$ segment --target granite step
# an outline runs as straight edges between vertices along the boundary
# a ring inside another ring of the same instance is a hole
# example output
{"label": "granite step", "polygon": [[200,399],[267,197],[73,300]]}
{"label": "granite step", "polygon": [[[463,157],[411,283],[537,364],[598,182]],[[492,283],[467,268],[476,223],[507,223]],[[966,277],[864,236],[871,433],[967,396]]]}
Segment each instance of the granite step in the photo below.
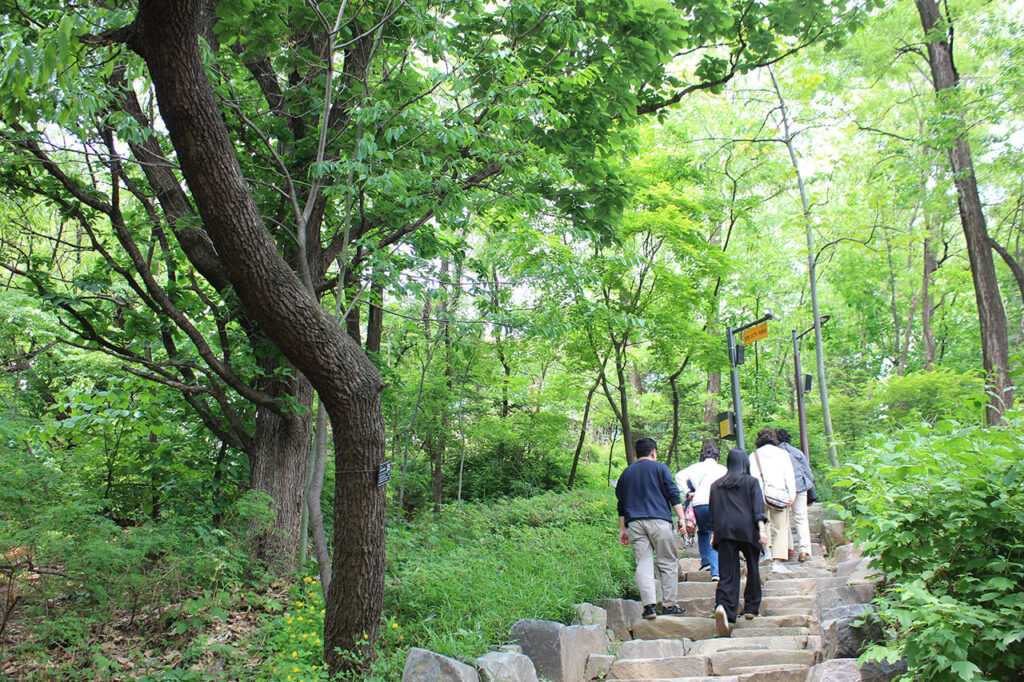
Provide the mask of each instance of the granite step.
{"label": "granite step", "polygon": [[608,670],[606,679],[646,679],[704,676],[712,674],[711,657],[700,655],[688,655],[671,657],[651,658],[617,659]]}
{"label": "granite step", "polygon": [[820,636],[801,635],[803,636],[765,636],[734,638],[719,638],[696,641],[687,653],[691,655],[708,655],[722,651],[739,650],[808,650],[815,651],[820,650],[822,644]]}
{"label": "granite step", "polygon": [[[785,665],[775,665],[740,667],[734,669],[732,673],[736,674],[739,682],[805,682],[810,666],[804,665]],[[722,677],[710,677],[714,680],[726,679]]]}
{"label": "granite step", "polygon": [[[763,598],[759,610],[762,615],[767,616],[787,615],[796,613],[809,614],[814,610],[816,596],[812,595],[776,595]],[[685,598],[677,598],[677,605],[686,608],[688,616],[712,616],[716,605],[714,593],[708,596]]]}
{"label": "granite step", "polygon": [[803,649],[797,650],[773,650],[753,649],[751,650],[731,650],[721,651],[710,654],[711,670],[714,675],[738,674],[742,668],[746,668],[766,666],[805,666],[805,670],[819,661],[820,651]]}
{"label": "granite step", "polygon": [[731,640],[752,637],[791,636],[806,636],[812,634],[812,628],[795,626],[789,627],[770,627],[760,628],[755,626],[753,627],[745,627],[734,629],[731,634]]}

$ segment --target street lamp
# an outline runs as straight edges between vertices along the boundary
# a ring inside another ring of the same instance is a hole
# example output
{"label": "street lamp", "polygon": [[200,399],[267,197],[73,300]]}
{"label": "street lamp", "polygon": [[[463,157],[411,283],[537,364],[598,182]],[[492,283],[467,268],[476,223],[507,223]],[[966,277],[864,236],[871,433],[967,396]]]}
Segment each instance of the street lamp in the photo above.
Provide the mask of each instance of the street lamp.
{"label": "street lamp", "polygon": [[[804,336],[815,329],[815,324],[799,334],[793,328],[792,335],[794,354],[794,387],[796,392],[799,427],[799,435],[802,449],[809,462],[809,457],[805,408],[804,394],[810,390],[810,386],[805,383],[800,361],[799,340]],[[830,318],[829,313],[819,317],[819,326],[823,326]]]}
{"label": "street lamp", "polygon": [[726,332],[730,366],[731,389],[735,419],[735,434],[738,447],[745,450],[742,415],[742,411],[737,366],[743,363],[743,344],[736,344],[736,335],[746,330],[768,322],[768,321],[781,319],[769,310],[765,315],[754,321],[734,329],[730,326],[727,327]]}

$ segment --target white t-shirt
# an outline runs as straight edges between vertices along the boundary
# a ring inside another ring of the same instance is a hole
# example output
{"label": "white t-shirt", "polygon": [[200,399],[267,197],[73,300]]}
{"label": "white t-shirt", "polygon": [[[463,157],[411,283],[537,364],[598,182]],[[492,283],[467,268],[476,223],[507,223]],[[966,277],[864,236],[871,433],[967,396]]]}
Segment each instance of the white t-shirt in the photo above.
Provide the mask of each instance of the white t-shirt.
{"label": "white t-shirt", "polygon": [[692,501],[693,506],[709,504],[710,487],[716,481],[724,476],[727,472],[727,468],[712,458],[708,458],[691,465],[680,471],[675,475],[675,480],[680,493],[684,498],[690,489],[688,484],[692,483],[694,494]]}

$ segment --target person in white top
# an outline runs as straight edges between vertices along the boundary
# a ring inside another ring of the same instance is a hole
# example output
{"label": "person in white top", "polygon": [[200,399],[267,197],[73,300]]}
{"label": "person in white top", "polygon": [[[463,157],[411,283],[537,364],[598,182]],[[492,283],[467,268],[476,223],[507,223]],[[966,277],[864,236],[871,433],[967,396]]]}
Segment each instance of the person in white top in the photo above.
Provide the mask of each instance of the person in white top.
{"label": "person in white top", "polygon": [[689,498],[696,518],[698,546],[701,558],[701,569],[709,568],[713,581],[719,581],[718,553],[711,545],[711,536],[712,528],[710,523],[709,500],[711,485],[727,473],[727,468],[719,463],[719,449],[712,444],[706,444],[701,448],[699,461],[678,472],[674,478],[681,494],[685,495],[690,491]]}
{"label": "person in white top", "polygon": [[794,469],[789,454],[778,446],[778,439],[774,429],[765,428],[758,431],[756,439],[756,450],[750,458],[751,474],[761,485],[769,520],[769,543],[776,568],[789,557],[789,509],[796,498],[797,490]]}

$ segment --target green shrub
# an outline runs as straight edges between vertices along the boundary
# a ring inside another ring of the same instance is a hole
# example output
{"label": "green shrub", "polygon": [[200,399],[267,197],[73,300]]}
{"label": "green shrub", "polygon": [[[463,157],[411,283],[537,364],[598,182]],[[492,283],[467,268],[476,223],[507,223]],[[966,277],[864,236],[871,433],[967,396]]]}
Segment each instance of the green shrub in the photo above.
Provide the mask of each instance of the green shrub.
{"label": "green shrub", "polygon": [[1014,680],[1024,678],[1024,547],[1021,530],[1024,524],[1024,421],[1014,418],[1001,428],[965,427],[949,421],[922,425],[871,439],[853,462],[837,470],[832,483],[845,494],[846,520],[867,554],[878,557],[871,565],[888,578],[888,589],[878,598],[882,618],[896,636],[893,642],[871,648],[864,657],[872,659],[907,657],[912,680]]}
{"label": "green shrub", "polygon": [[[506,641],[511,624],[525,617],[570,622],[574,603],[624,595],[634,590],[632,553],[618,544],[615,500],[610,491],[588,490],[515,499],[504,499],[488,504],[447,505],[438,516],[426,515],[410,521],[393,518],[389,524],[385,604],[378,648],[380,657],[368,679],[399,680],[409,647],[418,646],[446,655],[480,656],[492,646]],[[322,675],[322,597],[314,576],[307,576],[300,581],[284,614],[267,625],[267,640],[273,650],[270,663],[271,679],[312,680]]]}

